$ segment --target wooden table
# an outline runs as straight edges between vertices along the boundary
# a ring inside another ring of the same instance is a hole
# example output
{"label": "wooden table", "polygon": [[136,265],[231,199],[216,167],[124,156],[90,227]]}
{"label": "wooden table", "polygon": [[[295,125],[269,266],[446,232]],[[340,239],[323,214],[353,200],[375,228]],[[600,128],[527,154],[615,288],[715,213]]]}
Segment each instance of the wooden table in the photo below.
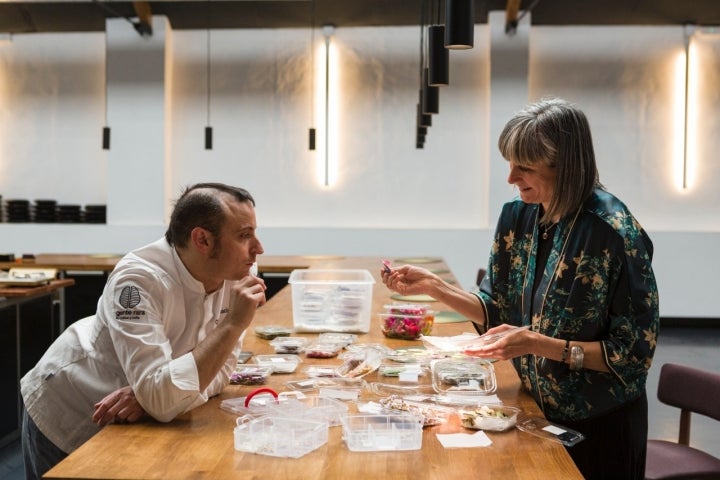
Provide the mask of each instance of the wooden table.
{"label": "wooden table", "polygon": [[[474,433],[462,428],[456,418],[446,425],[424,428],[422,449],[414,451],[368,452],[351,452],[342,440],[342,427],[330,427],[328,444],[298,459],[272,457],[234,450],[233,429],[236,416],[218,408],[222,399],[245,396],[256,387],[229,385],[220,396],[166,424],[150,421],[129,425],[109,425],[48,473],[46,479],[223,479],[227,478],[280,479],[462,479],[471,478],[524,479],[578,479],[582,477],[562,445],[516,430],[500,433],[487,433],[494,444],[484,448],[444,449],[436,437],[437,433]],[[391,294],[379,280],[380,258],[343,258],[310,259],[314,267],[341,268],[367,268],[377,281],[373,290],[373,312],[380,312],[385,304],[392,301]],[[499,397],[505,404],[518,406],[528,413],[541,414],[533,400],[520,389],[520,382],[510,362],[495,362]],[[258,310],[253,325],[292,325],[291,288],[285,288]],[[305,359],[294,374],[273,374],[266,385],[283,392],[289,379],[303,378],[302,367],[310,364],[337,365],[342,361],[335,359],[325,360]],[[370,333],[358,335],[358,343],[381,342],[394,348],[421,345],[416,341],[386,339],[381,333],[377,319],[373,318]],[[446,336],[473,330],[469,322],[436,324],[432,334]],[[244,348],[257,354],[273,352],[268,340],[261,339],[249,331]],[[287,257],[281,264],[301,264],[302,257]],[[432,308],[438,311],[447,310],[440,302],[431,302]],[[371,373],[367,381],[383,381]],[[363,393],[363,399],[372,399],[369,393]],[[444,264],[434,264],[427,267],[444,267]],[[297,334],[313,338],[316,334]]]}

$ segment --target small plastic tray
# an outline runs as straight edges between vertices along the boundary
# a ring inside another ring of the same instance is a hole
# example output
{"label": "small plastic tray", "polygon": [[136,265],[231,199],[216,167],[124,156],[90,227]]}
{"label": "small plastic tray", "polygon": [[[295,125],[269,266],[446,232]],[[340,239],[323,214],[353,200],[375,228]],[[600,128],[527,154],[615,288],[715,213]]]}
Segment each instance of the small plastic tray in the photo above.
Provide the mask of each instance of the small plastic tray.
{"label": "small plastic tray", "polygon": [[277,337],[270,341],[270,345],[274,348],[276,354],[295,354],[302,353],[309,343],[309,339],[305,337],[288,336],[286,337]]}
{"label": "small plastic tray", "polygon": [[343,364],[336,368],[336,375],[346,379],[359,380],[366,375],[375,371],[380,366],[382,358],[380,353],[376,349],[369,348],[358,352],[354,352],[345,360]]}
{"label": "small plastic tray", "polygon": [[419,376],[423,376],[427,374],[428,370],[427,368],[419,364],[409,363],[411,364],[381,364],[378,369],[378,375],[385,377],[393,377],[402,379],[403,374],[411,374]]}
{"label": "small plastic tray", "polygon": [[265,416],[253,419],[247,416],[236,419],[237,425],[234,429],[234,450],[248,452],[271,456],[298,458],[324,445],[328,440],[328,423],[323,421],[283,417]]}
{"label": "small plastic tray", "polygon": [[521,414],[518,418],[516,426],[521,431],[532,434],[536,436],[560,443],[569,447],[574,445],[585,439],[585,436],[580,432],[558,424],[550,422],[544,418],[536,416],[530,416]]}
{"label": "small plastic tray", "polygon": [[265,384],[270,375],[274,372],[271,367],[252,365],[243,365],[242,367],[238,367],[230,376],[230,384],[237,385],[261,385]]}
{"label": "small plastic tray", "polygon": [[458,413],[463,427],[471,429],[480,430],[495,431],[499,432],[508,430],[516,425],[518,414],[521,410],[513,406],[496,405],[483,405],[475,407],[460,409]]}
{"label": "small plastic tray", "polygon": [[423,421],[421,417],[408,414],[390,414],[386,415],[370,414],[356,414],[342,416],[343,438],[349,450],[354,451],[384,451],[419,450],[422,446]]}
{"label": "small plastic tray", "polygon": [[277,337],[289,336],[293,333],[293,329],[288,327],[273,325],[267,326],[259,326],[255,328],[255,332],[258,337],[265,339],[271,340]]}
{"label": "small plastic tray", "polygon": [[337,357],[339,353],[343,348],[342,344],[327,342],[316,341],[305,348],[305,354],[307,358],[332,358]]}
{"label": "small plastic tray", "polygon": [[449,359],[437,360],[432,363],[432,380],[435,391],[441,394],[451,393],[455,395],[486,395],[495,393],[497,386],[493,364],[481,359],[460,359]]}
{"label": "small plastic tray", "polygon": [[298,365],[302,360],[298,355],[292,354],[276,354],[272,355],[255,355],[255,363],[262,366],[272,367],[274,373],[291,373],[295,371]]}
{"label": "small plastic tray", "polygon": [[423,421],[423,426],[431,426],[446,423],[457,411],[453,408],[440,406],[430,403],[418,402],[404,399],[396,394],[382,399],[378,402],[386,409],[398,412],[410,413],[421,417]]}

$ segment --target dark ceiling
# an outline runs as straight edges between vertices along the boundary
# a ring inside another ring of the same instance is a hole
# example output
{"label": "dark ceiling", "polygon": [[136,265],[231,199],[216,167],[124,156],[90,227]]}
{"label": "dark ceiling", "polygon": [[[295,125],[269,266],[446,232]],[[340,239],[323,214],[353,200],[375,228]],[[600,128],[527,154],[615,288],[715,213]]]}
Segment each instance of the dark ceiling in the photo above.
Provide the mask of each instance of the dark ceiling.
{"label": "dark ceiling", "polygon": [[[340,26],[419,25],[423,4],[432,19],[437,17],[438,6],[444,5],[445,0],[302,0],[276,1],[272,0],[218,1],[156,1],[146,2],[96,1],[4,2],[0,0],[0,32],[19,33],[44,32],[104,31],[106,18],[123,17],[130,19],[139,16],[132,3],[146,4],[153,15],[166,15],[173,29],[242,28],[280,28],[317,26],[330,23]],[[520,13],[529,9],[532,13],[532,25],[680,25],[688,23],[699,25],[720,25],[720,0],[521,0]],[[505,10],[507,0],[475,0],[475,23],[486,23],[488,10]]]}

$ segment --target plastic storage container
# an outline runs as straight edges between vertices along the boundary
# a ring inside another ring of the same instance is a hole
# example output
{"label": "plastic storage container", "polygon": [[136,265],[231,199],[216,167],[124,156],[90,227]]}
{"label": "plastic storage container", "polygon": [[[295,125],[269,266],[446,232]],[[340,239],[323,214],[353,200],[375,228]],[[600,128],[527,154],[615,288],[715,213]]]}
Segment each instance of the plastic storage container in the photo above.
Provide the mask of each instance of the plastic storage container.
{"label": "plastic storage container", "polygon": [[245,416],[237,419],[237,425],[234,430],[234,446],[235,450],[272,456],[298,458],[324,445],[328,440],[328,422],[320,421],[282,417],[263,416],[255,419]]}
{"label": "plastic storage container", "polygon": [[422,445],[423,419],[418,416],[407,414],[357,414],[342,416],[343,438],[349,450],[354,451],[384,451],[407,450],[419,450]]}
{"label": "plastic storage container", "polygon": [[461,359],[446,359],[434,361],[431,366],[433,387],[436,392],[443,394],[450,393],[454,395],[486,395],[495,393],[497,386],[493,364],[483,359]]}
{"label": "plastic storage container", "polygon": [[492,431],[506,431],[516,425],[519,409],[515,407],[500,405],[481,405],[474,407],[461,408],[458,413],[461,423],[465,428]]}
{"label": "plastic storage container", "polygon": [[368,270],[331,270],[297,269],[291,273],[289,280],[292,291],[293,321],[295,332],[358,332],[367,333],[370,328],[373,284],[376,282]]}
{"label": "plastic storage container", "polygon": [[381,324],[381,330],[385,337],[410,340],[416,340],[422,335],[428,335],[431,333],[434,321],[434,314],[432,310],[420,315],[414,315],[391,313],[384,313],[378,314]]}

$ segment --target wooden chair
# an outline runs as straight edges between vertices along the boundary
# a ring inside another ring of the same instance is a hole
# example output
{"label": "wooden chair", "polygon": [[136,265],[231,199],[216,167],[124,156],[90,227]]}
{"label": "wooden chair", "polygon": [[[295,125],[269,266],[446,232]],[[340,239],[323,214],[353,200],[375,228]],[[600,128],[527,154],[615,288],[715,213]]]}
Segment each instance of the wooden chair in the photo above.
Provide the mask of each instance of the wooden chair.
{"label": "wooden chair", "polygon": [[678,442],[658,440],[648,440],[645,480],[696,479],[720,479],[720,459],[702,451],[689,446],[691,418],[691,412],[701,414],[720,421],[720,374],[680,365],[668,363],[662,366],[659,380],[657,397],[661,402],[681,409]]}

